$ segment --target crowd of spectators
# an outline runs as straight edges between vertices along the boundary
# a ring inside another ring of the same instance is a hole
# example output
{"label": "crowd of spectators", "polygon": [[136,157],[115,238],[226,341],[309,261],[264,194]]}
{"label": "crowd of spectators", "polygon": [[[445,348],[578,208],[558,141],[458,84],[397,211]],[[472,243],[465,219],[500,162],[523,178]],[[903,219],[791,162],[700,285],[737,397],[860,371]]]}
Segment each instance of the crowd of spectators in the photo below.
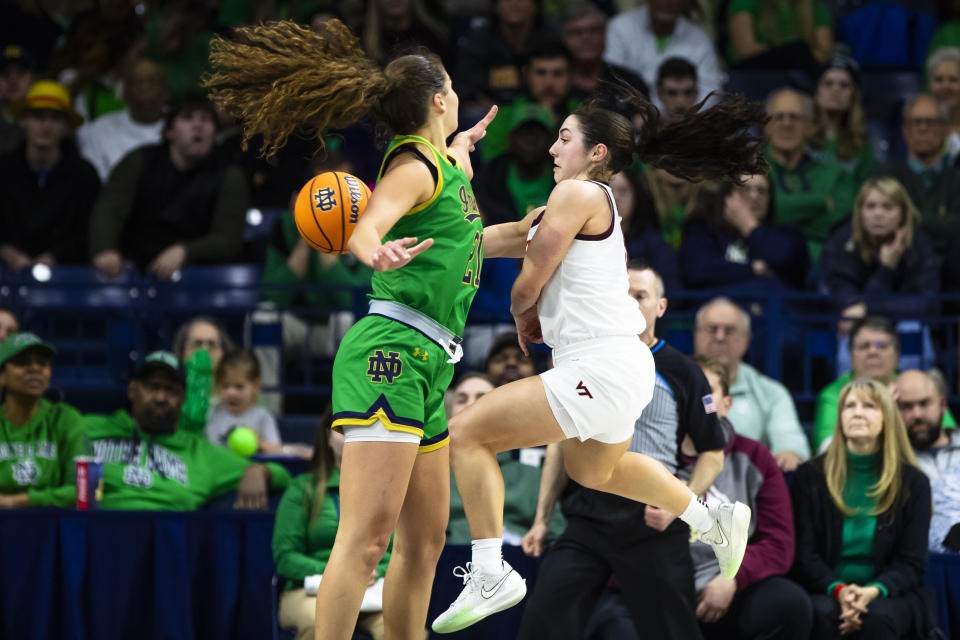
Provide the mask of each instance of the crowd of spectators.
{"label": "crowd of spectators", "polygon": [[[460,98],[462,124],[469,126],[494,103],[501,109],[476,153],[474,188],[485,225],[517,220],[545,202],[553,186],[550,146],[560,121],[577,106],[623,82],[648,95],[666,122],[728,98],[718,93],[739,78],[763,78],[768,119],[762,132],[769,174],[743,176],[740,184],[695,183],[639,162],[611,179],[631,266],[631,290],[644,312],[659,375],[656,406],[639,419],[632,449],[654,456],[709,499],[747,501],[755,511],[744,567],[735,581],[724,580],[672,515],[566,484],[557,449],[508,451],[498,458],[506,483],[505,540],[544,558],[545,583],[532,592],[520,637],[554,637],[575,627],[594,638],[630,637],[632,627],[663,637],[874,637],[929,636],[934,621],[922,582],[927,553],[960,551],[960,439],[946,399],[953,393],[938,371],[901,370],[901,324],[955,309],[937,298],[960,288],[960,22],[949,7],[922,54],[889,63],[920,78],[911,91],[870,104],[881,68],[849,34],[870,32],[855,7],[815,0],[647,0],[491,0],[352,0],[99,3],[0,2],[0,174],[5,176],[0,209],[0,270],[16,276],[38,266],[87,265],[106,283],[131,272],[174,283],[189,266],[252,263],[262,267],[261,301],[280,314],[280,349],[262,349],[209,315],[186,321],[164,350],[142,357],[126,376],[129,405],[82,416],[69,396],[50,401],[58,344],[11,310],[0,309],[0,508],[75,505],[74,456],[94,455],[104,460],[103,508],[194,511],[227,494],[238,509],[266,509],[270,492],[283,490],[272,548],[281,585],[279,621],[312,638],[313,596],[337,530],[340,440],[319,418],[309,472],[293,478],[283,465],[249,459],[230,450],[231,434],[249,428],[259,455],[308,453],[282,443],[282,402],[261,389],[282,378],[289,354],[329,359],[354,318],[351,288],[366,288],[371,271],[351,257],[313,252],[298,234],[289,211],[302,184],[322,170],[349,171],[373,186],[380,157],[378,133],[366,119],[344,130],[323,132],[324,151],[308,136],[295,137],[271,159],[240,147],[238,125],[214,108],[201,89],[211,37],[242,24],[287,17],[315,27],[335,17],[350,25],[370,57],[382,63],[398,52],[422,46],[441,56]],[[747,360],[760,307],[736,302],[776,292],[810,292],[829,323],[840,365],[818,384],[815,414],[802,417],[787,386]],[[487,262],[467,335],[467,362],[447,400],[450,416],[495,387],[551,366],[543,350],[527,358],[494,318],[505,316],[516,262]],[[654,335],[670,294],[694,291],[706,302],[676,306],[693,317],[691,348],[700,366]],[[448,543],[470,542],[454,482]],[[245,237],[248,210],[275,210],[267,234]],[[957,342],[954,325],[923,332],[936,347]],[[360,626],[376,638],[384,633],[374,604]],[[370,579],[372,589],[381,581],[389,553]]]}

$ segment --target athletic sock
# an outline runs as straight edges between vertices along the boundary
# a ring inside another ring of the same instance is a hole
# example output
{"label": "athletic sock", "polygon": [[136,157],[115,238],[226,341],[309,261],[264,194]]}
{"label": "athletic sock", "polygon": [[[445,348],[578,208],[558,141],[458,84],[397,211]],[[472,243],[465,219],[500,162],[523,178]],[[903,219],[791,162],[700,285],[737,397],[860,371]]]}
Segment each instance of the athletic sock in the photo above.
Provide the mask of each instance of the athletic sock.
{"label": "athletic sock", "polygon": [[681,520],[698,530],[701,534],[707,532],[714,526],[715,520],[711,514],[705,502],[695,495],[691,493],[691,499],[684,511],[678,516]]}
{"label": "athletic sock", "polygon": [[492,574],[498,574],[502,572],[503,563],[502,560],[502,538],[489,538],[487,539],[478,539],[472,541],[472,563],[481,573]]}

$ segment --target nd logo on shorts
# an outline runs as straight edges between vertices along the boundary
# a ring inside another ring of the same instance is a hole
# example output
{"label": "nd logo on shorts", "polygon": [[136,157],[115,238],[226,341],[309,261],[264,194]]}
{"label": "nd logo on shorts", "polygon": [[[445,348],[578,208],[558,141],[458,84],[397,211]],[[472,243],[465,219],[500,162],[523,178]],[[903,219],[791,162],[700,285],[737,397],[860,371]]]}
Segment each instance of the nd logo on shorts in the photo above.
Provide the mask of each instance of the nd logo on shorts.
{"label": "nd logo on shorts", "polygon": [[398,352],[394,351],[388,351],[385,355],[383,350],[377,349],[372,355],[368,356],[369,365],[366,375],[370,377],[372,383],[381,383],[385,381],[391,385],[402,373],[403,365]]}

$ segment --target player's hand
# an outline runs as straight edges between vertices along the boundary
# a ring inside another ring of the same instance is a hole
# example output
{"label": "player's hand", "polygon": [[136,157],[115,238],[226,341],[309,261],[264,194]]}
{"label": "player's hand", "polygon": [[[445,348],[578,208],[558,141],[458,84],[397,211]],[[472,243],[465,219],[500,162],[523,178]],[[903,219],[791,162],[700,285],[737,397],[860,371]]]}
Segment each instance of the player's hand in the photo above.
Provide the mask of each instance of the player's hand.
{"label": "player's hand", "polygon": [[234,504],[234,509],[247,510],[263,510],[267,508],[267,500],[269,477],[269,470],[265,465],[256,464],[246,467],[237,487],[237,498]]}
{"label": "player's hand", "polygon": [[186,248],[181,244],[175,244],[168,247],[155,257],[153,261],[148,265],[148,272],[154,273],[160,281],[165,281],[170,280],[174,273],[180,270],[186,260],[187,254]]}
{"label": "player's hand", "polygon": [[413,246],[417,241],[417,237],[407,237],[396,240],[391,240],[381,245],[374,253],[371,260],[373,269],[377,271],[384,271],[403,267],[415,257],[433,245],[433,239],[429,238]]}
{"label": "player's hand", "polygon": [[25,492],[21,493],[13,494],[0,494],[0,509],[8,509],[25,507],[29,505],[29,494]]}
{"label": "player's hand", "polygon": [[654,507],[650,505],[645,505],[644,519],[646,525],[658,531],[663,532],[675,520],[677,516],[668,511]]}
{"label": "player's hand", "polygon": [[804,461],[797,453],[788,450],[786,451],[781,451],[774,456],[779,468],[784,472],[790,472],[795,471],[798,466]]}
{"label": "player's hand", "polygon": [[529,556],[534,557],[540,557],[543,553],[546,547],[548,528],[546,523],[534,522],[529,531],[525,534],[521,540],[521,546],[524,553]]}
{"label": "player's hand", "polygon": [[699,600],[696,610],[696,616],[704,622],[711,623],[720,619],[726,612],[729,607],[736,592],[736,581],[717,574],[704,588],[699,595]]}
{"label": "player's hand", "polygon": [[498,111],[498,105],[493,105],[484,117],[471,128],[460,133],[456,136],[455,140],[462,137],[467,147],[470,152],[474,151],[475,144],[485,136],[487,128],[495,117]]}
{"label": "player's hand", "polygon": [[536,305],[533,305],[526,310],[518,314],[511,309],[517,328],[519,346],[524,354],[529,357],[530,354],[527,345],[528,342],[539,344],[543,343],[542,331]]}

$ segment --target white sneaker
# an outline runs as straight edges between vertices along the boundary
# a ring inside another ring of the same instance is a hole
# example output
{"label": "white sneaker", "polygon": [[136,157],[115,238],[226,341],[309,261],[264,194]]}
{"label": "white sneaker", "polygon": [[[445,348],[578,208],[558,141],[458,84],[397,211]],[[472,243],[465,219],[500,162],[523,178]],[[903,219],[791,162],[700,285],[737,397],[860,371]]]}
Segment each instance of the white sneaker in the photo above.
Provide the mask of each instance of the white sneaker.
{"label": "white sneaker", "polygon": [[701,540],[712,547],[718,559],[721,573],[725,578],[732,579],[736,576],[743,559],[749,534],[749,528],[751,517],[751,509],[746,505],[740,502],[720,504],[714,511],[715,524],[709,531],[701,535]]}
{"label": "white sneaker", "polygon": [[526,594],[525,581],[506,561],[502,561],[503,572],[495,574],[482,573],[472,562],[468,562],[465,567],[455,567],[454,575],[464,580],[464,587],[461,593],[445,612],[436,618],[432,624],[432,631],[439,633],[451,633],[467,627],[494,613],[504,610],[518,603]]}

